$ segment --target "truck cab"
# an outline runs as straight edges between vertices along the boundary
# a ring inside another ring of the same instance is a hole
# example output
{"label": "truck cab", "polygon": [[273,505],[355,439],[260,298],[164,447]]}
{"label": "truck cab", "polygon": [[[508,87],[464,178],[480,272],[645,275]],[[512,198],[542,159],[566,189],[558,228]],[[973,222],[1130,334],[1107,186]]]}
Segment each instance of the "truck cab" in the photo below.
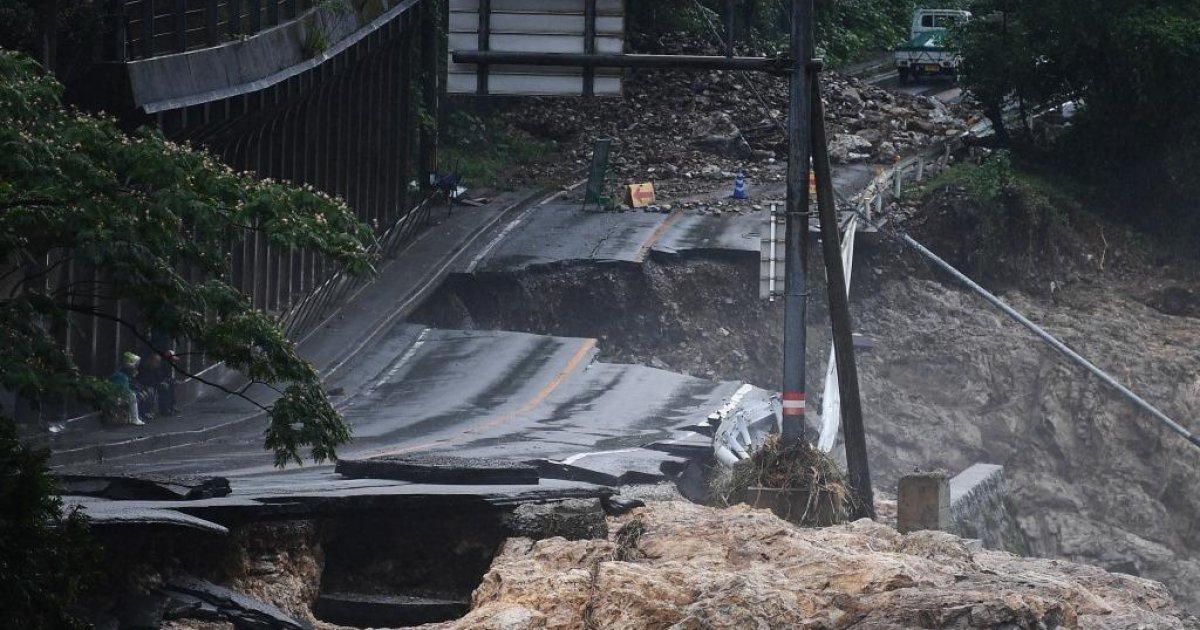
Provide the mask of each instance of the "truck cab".
{"label": "truck cab", "polygon": [[917,9],[914,13],[910,33],[910,38],[915,37],[919,34],[934,30],[944,30],[967,22],[971,16],[970,12],[963,10],[937,9]]}
{"label": "truck cab", "polygon": [[917,9],[913,15],[909,40],[896,49],[895,58],[896,66],[901,83],[905,83],[916,77],[938,75],[957,77],[961,60],[948,49],[945,42],[949,29],[970,20],[971,15],[969,11],[950,9]]}

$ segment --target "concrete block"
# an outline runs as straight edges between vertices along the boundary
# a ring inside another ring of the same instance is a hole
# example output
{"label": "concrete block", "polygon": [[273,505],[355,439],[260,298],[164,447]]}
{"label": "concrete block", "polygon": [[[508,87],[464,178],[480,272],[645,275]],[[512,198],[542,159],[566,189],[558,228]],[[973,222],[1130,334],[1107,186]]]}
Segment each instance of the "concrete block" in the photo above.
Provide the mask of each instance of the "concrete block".
{"label": "concrete block", "polygon": [[897,528],[902,533],[924,530],[948,531],[951,526],[951,506],[949,482],[948,476],[941,472],[922,472],[902,476],[899,482]]}

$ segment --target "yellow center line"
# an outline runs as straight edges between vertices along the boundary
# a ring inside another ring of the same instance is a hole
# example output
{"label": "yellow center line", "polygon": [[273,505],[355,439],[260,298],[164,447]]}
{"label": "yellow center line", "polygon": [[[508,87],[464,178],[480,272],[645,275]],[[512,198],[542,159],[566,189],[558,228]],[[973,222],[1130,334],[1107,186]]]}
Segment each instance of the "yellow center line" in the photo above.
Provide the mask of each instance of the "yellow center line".
{"label": "yellow center line", "polygon": [[371,456],[396,455],[427,449],[433,446],[455,444],[467,436],[488,430],[504,424],[538,407],[585,361],[598,341],[594,339],[584,339],[580,347],[567,363],[565,367],[532,398],[518,408],[470,427],[455,436],[403,448],[373,453]]}
{"label": "yellow center line", "polygon": [[658,241],[674,223],[678,221],[683,215],[682,210],[675,210],[666,218],[641,246],[635,259],[639,263],[644,262],[651,249],[656,245]]}

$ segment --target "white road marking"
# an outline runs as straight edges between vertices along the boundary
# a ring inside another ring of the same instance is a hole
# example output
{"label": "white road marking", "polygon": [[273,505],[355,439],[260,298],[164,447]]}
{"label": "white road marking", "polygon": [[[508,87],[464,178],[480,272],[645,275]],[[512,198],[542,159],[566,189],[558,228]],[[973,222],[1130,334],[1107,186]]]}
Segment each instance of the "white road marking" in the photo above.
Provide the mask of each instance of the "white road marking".
{"label": "white road marking", "polygon": [[511,222],[486,245],[483,249],[468,265],[466,269],[466,273],[473,273],[479,264],[521,223],[522,223],[536,207],[531,207],[523,211],[521,215]]}
{"label": "white road marking", "polygon": [[586,457],[597,455],[610,454],[615,454],[637,452],[642,449],[632,449],[625,449],[605,451],[580,453],[569,457],[561,461],[562,464],[567,465],[571,465],[580,460]]}
{"label": "white road marking", "polygon": [[[483,249],[468,265],[466,269],[466,273],[473,273],[477,267],[518,225],[524,221],[536,207],[532,206],[527,209],[517,218],[511,222],[495,237]],[[567,192],[574,190],[586,182],[586,180],[581,180],[556,193],[551,195],[539,202],[536,206],[543,206],[557,199]]]}
{"label": "white road marking", "polygon": [[425,342],[425,338],[431,329],[425,328],[420,333],[410,348],[397,359],[390,368],[374,385],[372,389],[376,389],[392,379],[399,371],[415,354]]}

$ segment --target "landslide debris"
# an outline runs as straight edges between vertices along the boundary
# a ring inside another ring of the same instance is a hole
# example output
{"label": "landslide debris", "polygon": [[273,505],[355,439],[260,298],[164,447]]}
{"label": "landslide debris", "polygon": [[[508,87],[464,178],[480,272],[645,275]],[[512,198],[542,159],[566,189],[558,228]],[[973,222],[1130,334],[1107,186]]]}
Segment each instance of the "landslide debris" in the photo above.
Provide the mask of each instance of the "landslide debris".
{"label": "landslide debris", "polygon": [[[909,250],[864,242],[851,299],[856,334],[860,332],[859,373],[875,487],[894,489],[900,475],[917,467],[960,471],[979,461],[1005,465],[1015,518],[1029,541],[1031,555],[1063,558],[1163,581],[1189,610],[1200,610],[1200,464],[1193,446],[1166,430],[976,297],[933,270]],[[598,338],[602,360],[642,364],[703,377],[745,381],[769,388],[778,387],[783,310],[757,298],[757,257],[698,256],[654,259],[640,266],[596,265],[453,278],[420,311],[417,320],[441,327],[495,329]],[[1163,296],[1200,292],[1195,265],[1157,261],[1152,249],[1113,227],[1070,215],[1054,234],[1070,229],[1080,239],[1065,260],[1048,250],[1030,260],[1028,242],[1014,242],[985,268],[1005,271],[1002,297],[1168,413],[1184,420],[1200,416],[1200,317],[1179,316],[1183,306],[1162,304]],[[810,354],[811,414],[816,421],[829,341],[823,288],[814,274],[809,330]],[[938,210],[914,228],[931,248],[970,268],[955,248],[957,219]]]}
{"label": "landslide debris", "polygon": [[1156,582],[1062,561],[1025,559],[998,552],[973,552],[959,538],[938,531],[898,535],[894,529],[867,520],[823,529],[799,529],[764,511],[740,506],[722,510],[680,502],[661,502],[610,520],[610,539],[585,541],[509,539],[474,594],[471,613],[456,622],[423,626],[424,630],[508,630],[604,628],[610,630],[659,628],[675,630],[769,628],[846,629],[936,628],[1075,629],[1196,629],[1200,624],[1176,608],[1165,588]]}
{"label": "landslide debris", "polygon": [[[786,174],[788,78],[752,72],[711,71],[640,70],[627,73],[623,98],[523,98],[501,115],[513,126],[534,136],[559,142],[562,155],[524,174],[531,182],[574,181],[588,168],[594,139],[611,137],[617,141],[611,168],[618,182],[653,181],[661,197],[681,199],[684,206],[700,203],[687,197],[729,188],[735,173],[742,168],[755,184],[782,183]],[[838,163],[861,162],[890,163],[898,157],[964,132],[974,112],[960,105],[947,105],[933,98],[896,93],[829,71],[824,76],[832,159]],[[668,36],[650,43],[642,53],[721,55],[717,49],[684,36]]]}

